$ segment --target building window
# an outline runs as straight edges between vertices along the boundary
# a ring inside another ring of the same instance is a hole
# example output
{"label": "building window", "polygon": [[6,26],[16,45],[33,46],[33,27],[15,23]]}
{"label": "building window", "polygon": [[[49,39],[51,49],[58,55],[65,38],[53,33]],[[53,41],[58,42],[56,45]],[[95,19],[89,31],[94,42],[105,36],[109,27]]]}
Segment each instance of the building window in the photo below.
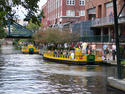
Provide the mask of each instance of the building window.
{"label": "building window", "polygon": [[109,2],[111,3],[106,3],[106,8],[113,7],[113,2]]}
{"label": "building window", "polygon": [[105,11],[105,15],[108,16],[113,16],[113,2],[108,2],[110,3],[106,3],[105,6],[106,7]]}
{"label": "building window", "polygon": [[79,0],[79,5],[83,5],[81,6],[85,5],[85,0]]}
{"label": "building window", "polygon": [[71,10],[67,10],[66,12],[66,16],[73,17],[75,16],[75,11]]}
{"label": "building window", "polygon": [[67,0],[67,5],[75,5],[75,0]]}
{"label": "building window", "polygon": [[79,16],[85,16],[85,12],[86,11],[83,10],[79,11]]}

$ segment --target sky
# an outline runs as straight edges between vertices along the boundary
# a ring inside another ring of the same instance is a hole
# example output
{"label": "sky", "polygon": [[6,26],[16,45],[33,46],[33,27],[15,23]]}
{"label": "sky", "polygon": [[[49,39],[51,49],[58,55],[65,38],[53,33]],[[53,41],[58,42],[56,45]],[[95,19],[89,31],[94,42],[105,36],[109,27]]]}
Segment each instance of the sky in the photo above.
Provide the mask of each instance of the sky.
{"label": "sky", "polygon": [[40,2],[38,3],[40,10],[43,4],[44,5],[45,4],[47,0],[40,0]]}
{"label": "sky", "polygon": [[[18,10],[17,11],[17,7],[13,8],[14,9],[16,10],[16,16],[17,14],[19,19],[24,19],[26,14],[27,13],[25,9],[20,6],[18,6]],[[39,6],[39,10],[41,10],[41,7],[45,4],[47,0],[40,0],[38,4]]]}

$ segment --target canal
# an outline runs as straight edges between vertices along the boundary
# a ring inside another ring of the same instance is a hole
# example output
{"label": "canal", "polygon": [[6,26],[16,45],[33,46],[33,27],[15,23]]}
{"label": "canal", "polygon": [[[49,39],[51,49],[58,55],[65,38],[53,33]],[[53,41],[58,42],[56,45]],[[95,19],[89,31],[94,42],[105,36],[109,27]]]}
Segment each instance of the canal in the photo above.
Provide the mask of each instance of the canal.
{"label": "canal", "polygon": [[21,54],[20,50],[15,50],[14,46],[9,45],[11,46],[2,46],[0,52],[0,94],[125,94],[123,92],[108,87],[107,84],[106,78],[109,76],[117,77],[117,70],[115,66],[95,66],[71,66],[63,64],[58,64],[50,62],[44,62],[41,55],[35,55]]}

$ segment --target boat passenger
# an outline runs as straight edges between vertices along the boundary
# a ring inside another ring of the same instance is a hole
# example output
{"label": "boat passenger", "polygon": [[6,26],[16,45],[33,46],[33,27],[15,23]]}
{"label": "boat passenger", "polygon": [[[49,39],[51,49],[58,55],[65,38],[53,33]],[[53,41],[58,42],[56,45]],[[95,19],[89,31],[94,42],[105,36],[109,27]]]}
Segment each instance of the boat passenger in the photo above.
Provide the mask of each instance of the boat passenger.
{"label": "boat passenger", "polygon": [[66,55],[66,50],[64,50],[63,53],[63,55]]}
{"label": "boat passenger", "polygon": [[92,54],[92,47],[90,45],[88,48],[88,54]]}
{"label": "boat passenger", "polygon": [[71,59],[74,59],[75,54],[74,53],[72,50],[71,55]]}
{"label": "boat passenger", "polygon": [[82,43],[81,47],[82,45],[82,51],[83,55],[86,54],[86,49],[88,44],[89,43],[86,42]]}
{"label": "boat passenger", "polygon": [[57,53],[56,49],[53,53],[53,54],[57,54]]}
{"label": "boat passenger", "polygon": [[61,56],[63,53],[62,49],[60,52]]}
{"label": "boat passenger", "polygon": [[92,52],[95,56],[96,52],[96,45],[94,44],[91,45],[92,51]]}

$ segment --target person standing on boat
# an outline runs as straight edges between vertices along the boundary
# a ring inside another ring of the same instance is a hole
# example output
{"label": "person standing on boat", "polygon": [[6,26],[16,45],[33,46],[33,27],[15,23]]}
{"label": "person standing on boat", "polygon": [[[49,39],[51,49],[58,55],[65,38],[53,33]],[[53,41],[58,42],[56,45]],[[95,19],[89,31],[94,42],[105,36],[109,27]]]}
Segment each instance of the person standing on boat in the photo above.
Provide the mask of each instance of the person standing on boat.
{"label": "person standing on boat", "polygon": [[86,54],[86,49],[88,44],[85,42],[83,43],[82,43],[81,47],[82,45],[82,53],[85,54]]}
{"label": "person standing on boat", "polygon": [[73,51],[71,53],[71,59],[74,59],[75,55]]}
{"label": "person standing on boat", "polygon": [[92,54],[92,48],[89,44],[88,48],[87,52],[88,50],[87,54]]}
{"label": "person standing on boat", "polygon": [[66,42],[64,45],[64,48],[67,48],[68,46],[68,44]]}
{"label": "person standing on boat", "polygon": [[95,55],[96,53],[96,46],[97,45],[93,44],[91,46],[93,54]]}

